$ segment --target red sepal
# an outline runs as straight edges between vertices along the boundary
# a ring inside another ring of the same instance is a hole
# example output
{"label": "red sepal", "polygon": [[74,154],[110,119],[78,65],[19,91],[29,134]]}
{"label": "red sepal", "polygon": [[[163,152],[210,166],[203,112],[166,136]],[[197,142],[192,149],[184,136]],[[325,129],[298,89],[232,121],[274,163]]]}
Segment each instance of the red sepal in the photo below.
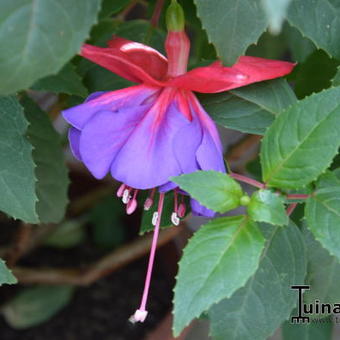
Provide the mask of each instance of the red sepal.
{"label": "red sepal", "polygon": [[155,50],[148,46],[121,38],[115,38],[108,42],[109,47],[105,48],[84,44],[81,50],[80,55],[103,67],[120,76],[133,82],[157,86],[162,86],[161,80],[166,76],[167,68],[167,59]]}
{"label": "red sepal", "polygon": [[215,62],[209,66],[205,67],[200,67],[192,70],[181,76],[174,78],[168,82],[169,85],[193,91],[204,93],[214,93],[221,92],[250,84],[283,76],[291,72],[295,64],[288,62],[253,57],[243,56],[239,58],[238,62],[231,67],[225,67],[219,62]]}

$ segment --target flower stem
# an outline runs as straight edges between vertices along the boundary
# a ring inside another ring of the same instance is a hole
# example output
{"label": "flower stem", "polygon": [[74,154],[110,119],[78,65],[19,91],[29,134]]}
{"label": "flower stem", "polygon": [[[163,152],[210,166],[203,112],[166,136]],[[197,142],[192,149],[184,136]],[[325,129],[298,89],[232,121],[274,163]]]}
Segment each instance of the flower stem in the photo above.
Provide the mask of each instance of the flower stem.
{"label": "flower stem", "polygon": [[150,23],[155,29],[158,25],[158,24],[162,10],[162,9],[164,5],[164,0],[157,0],[152,16],[150,22]]}
{"label": "flower stem", "polygon": [[285,197],[288,199],[306,199],[310,197],[310,195],[306,194],[289,194]]}
{"label": "flower stem", "polygon": [[239,181],[246,183],[250,185],[258,188],[263,189],[265,188],[265,184],[262,183],[248,177],[238,174],[234,173],[230,173],[229,176]]}

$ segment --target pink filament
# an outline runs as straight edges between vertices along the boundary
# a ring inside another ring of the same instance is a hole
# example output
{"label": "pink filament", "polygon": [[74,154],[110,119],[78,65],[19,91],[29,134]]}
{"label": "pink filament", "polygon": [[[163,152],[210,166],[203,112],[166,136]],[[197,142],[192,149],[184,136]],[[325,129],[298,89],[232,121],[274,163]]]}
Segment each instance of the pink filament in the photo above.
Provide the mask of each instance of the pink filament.
{"label": "pink filament", "polygon": [[151,248],[148,265],[147,271],[144,288],[143,294],[140,307],[139,308],[140,311],[146,311],[146,306],[149,290],[151,279],[154,262],[155,254],[157,246],[157,242],[159,233],[161,218],[163,208],[164,200],[164,193],[160,193],[158,205],[158,217],[157,222],[155,226],[152,242]]}

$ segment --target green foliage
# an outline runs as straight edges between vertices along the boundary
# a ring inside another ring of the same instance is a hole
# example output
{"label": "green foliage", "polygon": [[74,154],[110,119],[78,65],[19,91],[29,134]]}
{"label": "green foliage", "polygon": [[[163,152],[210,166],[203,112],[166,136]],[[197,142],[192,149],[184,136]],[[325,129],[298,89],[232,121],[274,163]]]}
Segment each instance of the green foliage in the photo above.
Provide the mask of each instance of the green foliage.
{"label": "green foliage", "polygon": [[76,246],[84,240],[86,236],[84,228],[84,221],[81,219],[75,219],[73,220],[69,220],[64,222],[60,224],[52,234],[44,241],[44,245],[59,248],[68,248]]}
{"label": "green foliage", "polygon": [[0,286],[2,286],[4,284],[13,284],[17,283],[17,280],[12,273],[10,269],[9,270],[5,263],[1,258],[0,260]]}
{"label": "green foliage", "polygon": [[309,55],[313,53],[316,49],[315,45],[311,41],[301,34],[299,30],[294,27],[290,26],[289,24],[285,24],[283,29],[283,33],[285,41],[289,48],[290,52],[292,55],[292,60],[299,63],[304,62]]}
{"label": "green foliage", "polygon": [[83,84],[80,76],[76,73],[75,68],[72,63],[68,63],[55,75],[49,76],[39,80],[32,86],[32,89],[40,91],[49,91],[55,93],[65,93],[71,95],[77,95],[82,97],[86,97],[88,93],[87,90]]}
{"label": "green foliage", "polygon": [[217,212],[223,213],[233,209],[239,206],[241,197],[244,195],[240,185],[233,179],[226,174],[214,171],[198,171],[193,173],[171,178],[172,181],[179,185],[181,189],[190,194],[190,196],[199,201],[204,206]]}
{"label": "green foliage", "polygon": [[316,187],[316,190],[307,201],[305,212],[308,228],[313,232],[314,236],[322,245],[325,248],[333,255],[340,259],[340,251],[339,247],[340,237],[340,231],[339,227],[340,223],[340,179],[334,175],[333,176],[327,175],[327,180],[321,177]]}
{"label": "green foliage", "polygon": [[250,133],[259,134],[264,134],[266,130],[272,123],[277,115],[284,109],[296,101],[295,95],[285,80],[279,79],[254,84],[241,88],[222,93],[202,96],[201,101],[206,110],[217,123],[228,128]]}
{"label": "green foliage", "polygon": [[[304,303],[312,303],[316,300],[318,300],[322,303],[339,303],[340,299],[340,291],[338,283],[340,279],[340,264],[338,258],[331,256],[327,250],[321,246],[319,242],[315,240],[312,233],[308,229],[304,228],[303,233],[305,240],[308,258],[307,275],[305,283],[311,286],[310,290],[306,291],[304,294]],[[316,319],[320,317],[320,315],[315,315]]]}
{"label": "green foliage", "polygon": [[333,323],[329,317],[320,319],[318,322],[312,322],[308,324],[292,324],[288,321],[283,324],[282,331],[283,340],[331,340],[332,338]]}
{"label": "green foliage", "polygon": [[340,86],[340,66],[338,66],[336,72],[336,73],[333,78],[332,81],[332,85],[335,86]]}
{"label": "green foliage", "polygon": [[[335,75],[338,63],[335,59],[329,57],[323,50],[317,50],[309,56],[302,64],[298,64],[294,69],[293,73],[288,78],[294,81],[294,89],[296,94],[299,98],[303,98],[308,95],[321,91],[325,88],[329,88],[331,84],[331,80]],[[318,72],[315,70],[322,70],[322,72]]]}
{"label": "green foliage", "polygon": [[317,178],[330,164],[333,158],[336,154],[340,145],[340,136],[338,128],[340,124],[340,110],[339,106],[340,92],[340,88],[332,88],[298,102],[282,112],[273,124],[267,131],[263,140],[261,151],[261,161],[263,173],[263,179],[269,186],[283,188],[300,188],[308,184]]}
{"label": "green foliage", "polygon": [[35,164],[32,157],[32,147],[26,136],[26,131],[28,126],[28,122],[24,114],[22,107],[14,96],[9,97],[0,97],[0,152],[1,156],[0,171],[0,210],[15,218],[23,220],[27,222],[34,223],[38,222],[38,218],[35,206],[38,200],[35,189],[36,184],[35,169]]}
{"label": "green foliage", "polygon": [[104,19],[118,13],[119,12],[123,9],[129,4],[130,0],[114,0],[116,1],[108,0],[103,0],[101,5],[101,9],[98,15],[99,19]]}
{"label": "green foliage", "polygon": [[288,224],[288,217],[285,210],[284,201],[283,197],[278,194],[273,192],[269,190],[258,190],[253,194],[247,207],[247,212],[252,220],[260,222],[264,222],[280,226]]}
{"label": "green foliage", "polygon": [[[163,206],[163,210],[160,224],[161,228],[167,228],[172,226],[171,216],[174,211],[174,194],[172,191],[167,193],[166,192]],[[154,230],[154,227],[151,222],[153,215],[157,210],[158,204],[158,199],[155,198],[152,207],[148,210],[143,210],[142,219],[140,229],[140,234],[144,234],[146,232]],[[186,214],[190,213],[189,197],[185,196],[186,197],[182,197],[186,206]],[[143,207],[147,196],[145,193],[144,195],[140,195],[139,200],[139,206]]]}
{"label": "green foliage", "polygon": [[16,329],[24,329],[32,327],[48,320],[58,312],[71,300],[74,290],[74,286],[37,286],[32,288],[26,288],[21,291],[9,302],[2,308],[1,312],[10,326]]}
{"label": "green foliage", "polygon": [[257,41],[260,36],[265,30],[267,26],[267,21],[260,0],[228,1],[230,0],[194,0],[197,7],[198,15],[202,22],[203,28],[206,29],[210,42],[212,42],[216,48],[218,55],[226,65],[231,65],[237,60],[239,56],[243,54],[249,45]]}
{"label": "green foliage", "polygon": [[230,297],[213,306],[208,313],[211,321],[211,333],[214,340],[260,340],[267,339],[277,328],[283,320],[287,319],[296,303],[296,293],[288,288],[293,284],[303,284],[306,270],[306,260],[304,243],[301,233],[297,227],[291,222],[288,227],[284,228],[262,224],[261,228],[266,237],[266,242],[257,271],[248,281],[246,285],[238,290]]}
{"label": "green foliage", "polygon": [[319,48],[323,49],[336,58],[340,58],[340,47],[338,39],[340,31],[340,9],[339,2],[335,0],[293,0],[289,9],[287,18],[291,25],[295,26],[302,34],[308,38]]}
{"label": "green foliage", "polygon": [[67,169],[64,160],[63,152],[59,135],[54,129],[47,114],[40,109],[34,102],[26,96],[21,102],[24,107],[26,118],[30,124],[27,131],[27,137],[33,148],[32,154],[35,165],[35,175],[37,180],[35,184],[35,188],[38,200],[35,207],[36,212],[41,223],[57,223],[61,221],[64,216],[66,207],[68,200],[67,191],[69,182]]}
{"label": "green foliage", "polygon": [[181,331],[191,320],[210,308],[214,304],[232,295],[236,290],[244,285],[257,269],[264,244],[264,239],[256,224],[243,215],[233,217],[224,217],[216,219],[203,226],[192,238],[184,250],[183,256],[179,264],[179,271],[175,288],[174,307],[174,332],[177,336]]}
{"label": "green foliage", "polygon": [[57,73],[68,60],[79,51],[81,45],[87,36],[91,27],[95,21],[100,7],[100,0],[48,0],[44,1],[24,0],[2,0],[0,6],[0,72],[1,76],[0,93],[7,94],[26,88],[33,84],[36,80],[45,76]]}

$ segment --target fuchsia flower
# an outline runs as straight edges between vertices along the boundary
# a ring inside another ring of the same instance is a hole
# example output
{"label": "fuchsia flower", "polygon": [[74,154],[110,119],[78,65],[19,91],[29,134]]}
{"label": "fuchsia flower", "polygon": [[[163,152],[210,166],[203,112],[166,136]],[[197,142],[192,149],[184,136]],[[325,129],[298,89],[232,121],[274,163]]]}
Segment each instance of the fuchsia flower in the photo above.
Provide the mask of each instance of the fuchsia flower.
{"label": "fuchsia flower", "polygon": [[[116,194],[127,204],[127,213],[132,213],[137,207],[137,196],[138,190],[150,189],[150,195],[143,206],[148,210],[153,202],[156,187],[159,192],[158,212],[154,214],[153,222],[155,228],[145,286],[141,305],[134,315],[134,321],[144,321],[147,314],[146,305],[165,192],[175,190],[174,211],[172,215],[172,222],[177,225],[185,210],[183,203],[178,202],[176,185],[169,180],[170,177],[201,170],[213,170],[225,172],[221,143],[215,124],[200,104],[193,92],[208,93],[217,93],[253,83],[283,76],[289,73],[293,67],[292,63],[245,56],[240,57],[237,63],[231,67],[225,67],[219,62],[215,62],[209,66],[197,68],[187,72],[190,43],[183,29],[184,22],[171,23],[165,46],[168,59],[150,47],[115,36],[109,43],[107,49],[86,44],[82,47],[80,55],[109,70],[139,85],[116,91],[94,93],[82,104],[64,111],[63,115],[70,124],[69,137],[71,148],[75,156],[84,163],[91,173],[98,179],[102,178],[109,172],[117,180],[123,183]],[[191,204],[193,213],[206,216],[213,216],[213,212],[207,209],[192,199]],[[179,5],[175,3],[176,9],[182,15]]]}

